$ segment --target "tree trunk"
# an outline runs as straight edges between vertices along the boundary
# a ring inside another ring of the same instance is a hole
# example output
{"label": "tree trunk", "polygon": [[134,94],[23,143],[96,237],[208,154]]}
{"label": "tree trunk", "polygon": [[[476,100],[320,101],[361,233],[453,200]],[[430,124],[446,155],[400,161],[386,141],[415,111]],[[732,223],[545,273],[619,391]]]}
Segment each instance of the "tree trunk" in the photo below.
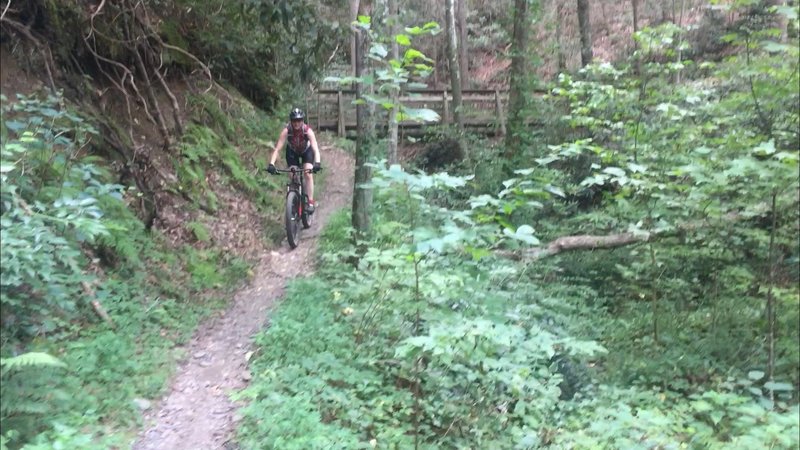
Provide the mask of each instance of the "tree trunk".
{"label": "tree trunk", "polygon": [[[398,132],[397,111],[399,94],[396,90],[392,90],[390,97],[394,106],[389,112],[389,147],[387,153],[388,165],[398,164],[399,160],[397,152],[398,144]],[[398,23],[399,19],[398,0],[388,0],[389,9],[388,13],[389,17],[389,27],[392,44],[391,51],[391,58],[395,60],[399,60],[399,45],[394,37],[398,34]]]}
{"label": "tree trunk", "polygon": [[[639,30],[639,21],[638,8],[639,0],[631,0],[632,12],[633,18],[633,34],[636,34]],[[635,65],[635,74],[638,75],[641,73],[641,61],[640,56],[635,56],[636,60]],[[639,49],[638,43],[634,38],[633,42],[634,46],[634,53]]]}
{"label": "tree trunk", "polygon": [[577,0],[577,10],[580,33],[581,49],[581,63],[583,67],[591,63],[593,57],[591,31],[591,24],[589,6],[589,0]]}
{"label": "tree trunk", "polygon": [[530,27],[529,18],[528,0],[515,0],[512,42],[512,59],[510,72],[508,114],[505,156],[511,156],[518,148],[521,140],[519,135],[523,131],[524,123],[521,119],[523,111],[526,106],[527,95],[526,90],[529,75],[528,68],[528,53],[527,49],[528,35]]}
{"label": "tree trunk", "polygon": [[[679,66],[682,60],[682,53],[681,44],[682,38],[679,34],[678,47],[676,59],[676,66],[678,67],[675,73],[675,84],[681,84],[681,70]],[[685,0],[681,0],[680,6],[680,10],[676,24],[677,26],[682,28],[683,17],[685,6]]]}
{"label": "tree trunk", "polygon": [[562,18],[564,14],[564,3],[560,0],[556,0],[555,3],[556,7],[555,16],[555,26],[557,54],[557,71],[560,73],[566,71],[567,65],[566,63],[565,44],[563,32]]}
{"label": "tree trunk", "polygon": [[[778,27],[781,31],[780,42],[785,44],[789,42],[788,37],[788,27],[789,21],[786,15],[782,14],[778,14]],[[784,0],[782,1],[776,2],[780,6],[784,7],[788,6],[788,0]]]}
{"label": "tree trunk", "polygon": [[447,44],[447,53],[452,92],[453,96],[453,108],[454,118],[459,130],[463,130],[464,126],[463,117],[461,91],[461,80],[458,59],[458,42],[455,24],[454,0],[445,0],[445,13]]}
{"label": "tree trunk", "polygon": [[[366,164],[370,161],[372,141],[369,124],[368,107],[364,101],[356,106],[357,132],[354,190],[352,205],[352,218],[351,222],[355,232],[354,238],[358,241],[366,237],[370,227],[370,221],[369,212],[371,207],[372,197],[371,189],[365,186],[371,179],[371,168]],[[359,29],[355,33],[356,77],[366,76],[366,53],[369,45],[367,32]],[[371,16],[371,2],[367,0],[361,0],[358,9],[358,14],[364,16]],[[356,84],[356,98],[362,101],[364,93],[368,91],[364,83],[360,82]]]}
{"label": "tree trunk", "polygon": [[[356,77],[356,33],[351,33],[350,48],[351,70],[351,74]],[[357,20],[357,18],[359,7],[359,0],[349,0],[350,14],[350,20],[353,21]]]}
{"label": "tree trunk", "polygon": [[459,37],[459,62],[461,87],[463,91],[467,87],[469,75],[468,46],[467,12],[467,0],[457,0],[457,17]]}

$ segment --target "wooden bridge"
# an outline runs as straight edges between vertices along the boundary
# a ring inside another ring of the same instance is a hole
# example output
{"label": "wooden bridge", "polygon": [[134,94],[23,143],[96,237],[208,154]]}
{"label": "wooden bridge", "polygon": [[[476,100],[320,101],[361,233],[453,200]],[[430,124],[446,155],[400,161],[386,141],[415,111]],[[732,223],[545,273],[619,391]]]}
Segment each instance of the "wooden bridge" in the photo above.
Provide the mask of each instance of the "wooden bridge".
{"label": "wooden bridge", "polygon": [[[319,130],[335,131],[340,136],[346,136],[348,130],[356,130],[356,107],[353,103],[355,96],[355,90],[338,90],[329,89],[316,91],[306,98],[307,123]],[[505,108],[509,93],[505,90],[462,90],[462,108],[465,128],[478,132],[497,135],[505,135]],[[452,107],[452,92],[442,89],[427,89],[423,90],[408,90],[399,99],[402,104],[410,108],[428,108],[440,114],[440,123],[448,124],[454,122]],[[436,124],[411,121],[403,121],[399,125],[405,133],[417,131],[424,132],[424,128]],[[378,126],[386,127],[388,123],[388,114],[384,108],[376,105],[377,121]]]}

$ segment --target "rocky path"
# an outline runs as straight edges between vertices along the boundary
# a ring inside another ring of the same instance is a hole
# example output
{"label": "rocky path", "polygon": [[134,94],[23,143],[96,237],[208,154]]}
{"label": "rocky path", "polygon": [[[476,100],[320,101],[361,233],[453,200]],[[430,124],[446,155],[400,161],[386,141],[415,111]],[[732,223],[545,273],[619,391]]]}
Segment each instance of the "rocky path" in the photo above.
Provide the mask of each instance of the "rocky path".
{"label": "rocky path", "polygon": [[281,297],[287,281],[296,276],[310,273],[313,269],[317,238],[322,227],[331,213],[350,204],[353,179],[353,161],[349,155],[336,149],[322,147],[323,167],[327,174],[324,192],[315,195],[319,202],[311,229],[301,231],[301,241],[298,248],[291,250],[285,240],[281,247],[262,256],[251,283],[237,293],[228,309],[204,322],[198,329],[189,344],[186,359],[179,365],[168,394],[145,413],[145,430],[141,432],[133,446],[133,450],[192,450],[233,449],[238,447],[232,441],[237,421],[237,406],[229,400],[229,394],[245,387],[250,378],[247,368],[247,358],[251,349],[252,336],[268,324],[269,312],[277,298]]}

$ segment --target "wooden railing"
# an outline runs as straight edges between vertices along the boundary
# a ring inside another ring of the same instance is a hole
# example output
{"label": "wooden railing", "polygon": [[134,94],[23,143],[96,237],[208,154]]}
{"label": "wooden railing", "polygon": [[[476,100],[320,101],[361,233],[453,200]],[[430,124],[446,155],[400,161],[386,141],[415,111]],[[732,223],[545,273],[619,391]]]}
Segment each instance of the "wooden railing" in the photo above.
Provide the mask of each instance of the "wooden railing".
{"label": "wooden railing", "polygon": [[[339,136],[345,136],[347,131],[356,129],[356,107],[353,103],[356,91],[344,89],[340,90],[317,90],[306,101],[307,122],[317,129],[323,130],[336,131]],[[505,108],[509,93],[505,90],[476,90],[462,90],[462,109],[465,127],[483,129],[494,134],[505,134]],[[427,108],[435,111],[441,116],[440,123],[452,123],[454,119],[452,108],[452,92],[440,89],[406,91],[399,99],[402,104],[410,108]],[[377,125],[385,127],[388,121],[388,113],[379,105],[375,107],[378,115]],[[431,125],[412,121],[404,121],[400,123],[401,128],[419,128]]]}

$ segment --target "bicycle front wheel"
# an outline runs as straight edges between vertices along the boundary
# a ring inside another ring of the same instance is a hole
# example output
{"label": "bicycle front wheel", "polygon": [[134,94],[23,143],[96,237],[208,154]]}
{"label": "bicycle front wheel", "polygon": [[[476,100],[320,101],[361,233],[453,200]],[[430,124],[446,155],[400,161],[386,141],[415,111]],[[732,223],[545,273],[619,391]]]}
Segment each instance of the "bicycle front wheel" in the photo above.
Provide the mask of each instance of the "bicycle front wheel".
{"label": "bicycle front wheel", "polygon": [[[304,203],[304,205],[301,216],[301,220],[303,225],[303,229],[307,229],[310,228],[311,224],[311,217],[308,212],[307,208],[307,204]],[[305,197],[304,200],[306,200]]]}
{"label": "bicycle front wheel", "polygon": [[285,228],[289,245],[293,249],[297,247],[299,243],[299,236],[298,232],[300,219],[299,215],[300,207],[300,198],[297,192],[291,191],[287,195],[286,200],[285,223]]}

